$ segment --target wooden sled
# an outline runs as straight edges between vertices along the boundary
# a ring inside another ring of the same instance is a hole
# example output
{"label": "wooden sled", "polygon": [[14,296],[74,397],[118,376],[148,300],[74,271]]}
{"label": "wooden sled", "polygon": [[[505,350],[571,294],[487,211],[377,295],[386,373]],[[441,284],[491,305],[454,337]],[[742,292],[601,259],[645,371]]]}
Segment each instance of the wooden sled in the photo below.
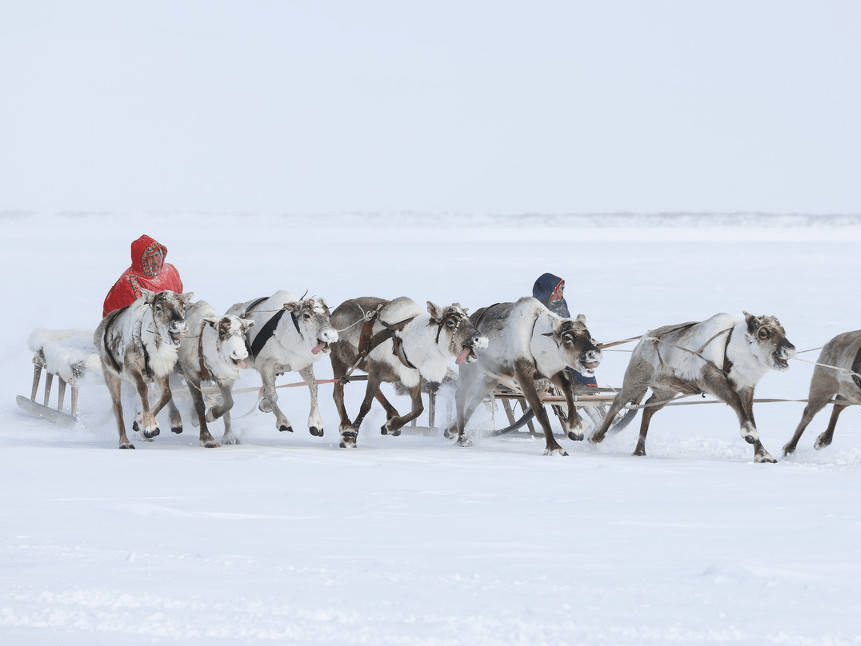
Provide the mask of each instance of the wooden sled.
{"label": "wooden sled", "polygon": [[[491,400],[494,407],[497,400],[501,403],[509,423],[506,427],[492,431],[488,434],[493,437],[517,431],[526,426],[530,434],[537,435],[533,422],[534,412],[528,405],[523,394],[518,390],[499,385],[491,394]],[[606,387],[575,386],[574,395],[575,406],[588,416],[596,427],[602,420],[619,389]],[[550,406],[564,429],[568,419],[567,406],[564,395],[559,394],[548,383],[544,391],[539,393],[541,402]],[[618,432],[627,426],[634,418],[638,411],[638,407],[625,407],[619,412],[610,428],[610,432]],[[519,403],[520,415],[516,416],[512,403]]]}
{"label": "wooden sled", "polygon": [[[85,382],[104,383],[100,361],[93,346],[92,331],[82,330],[49,330],[39,329],[32,334],[29,340],[30,349],[34,352],[32,361],[34,367],[32,388],[29,398],[20,395],[16,397],[17,404],[26,411],[54,423],[67,426],[74,425],[78,420],[79,385]],[[56,406],[52,407],[49,403],[55,376],[58,381]],[[42,402],[37,401],[39,386],[43,372],[45,376]],[[65,397],[67,386],[72,386],[69,407],[65,409]]]}

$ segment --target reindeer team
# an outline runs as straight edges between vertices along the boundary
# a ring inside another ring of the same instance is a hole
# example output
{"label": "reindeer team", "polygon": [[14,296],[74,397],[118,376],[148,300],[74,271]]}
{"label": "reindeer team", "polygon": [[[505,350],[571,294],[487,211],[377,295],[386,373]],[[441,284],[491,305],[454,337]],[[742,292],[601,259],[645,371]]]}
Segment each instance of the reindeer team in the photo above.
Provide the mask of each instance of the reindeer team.
{"label": "reindeer team", "polygon": [[[441,383],[453,363],[458,369],[455,403],[456,417],[444,434],[464,447],[472,444],[465,427],[478,405],[499,385],[518,388],[534,412],[545,434],[545,454],[567,454],[554,437],[535,380],[548,380],[566,397],[568,438],[584,440],[582,421],[576,411],[569,368],[591,375],[601,360],[601,345],[592,338],[583,316],[562,319],[532,297],[481,308],[471,315],[458,302],[442,307],[428,301],[425,308],[405,296],[390,300],[368,297],[347,300],[333,311],[318,297],[298,298],[286,291],[234,305],[221,317],[205,302],[191,303],[192,293],[144,292],[134,304],[106,315],[93,335],[113,404],[119,435],[119,448],[135,448],[126,435],[120,391],[123,379],[133,384],[142,404],[132,426],[148,441],[161,433],[154,416],[167,405],[172,432],[182,432],[182,420],[172,400],[171,381],[185,380],[194,404],[202,447],[219,447],[206,423],[224,419],[223,444],[239,443],[231,428],[232,387],[242,367],[254,367],[263,383],[258,409],[273,413],[278,431],[294,430],[279,405],[274,379],[285,372],[298,372],[309,388],[311,403],[308,427],[313,436],[324,436],[313,364],[328,355],[335,379],[334,399],[340,418],[340,447],[355,447],[361,424],[376,399],[387,412],[382,434],[399,435],[402,427],[422,413],[421,383]],[[738,417],[742,438],[753,446],[755,462],[776,462],[760,441],[753,414],[754,389],[767,370],[786,370],[796,351],[776,317],[745,314],[740,319],[721,313],[703,321],[664,326],[644,333],[633,351],[621,387],[602,421],[588,439],[595,444],[603,441],[616,414],[628,404],[638,405],[649,389],[653,395],[645,402],[635,455],[645,455],[645,442],[652,416],[677,395],[708,393],[732,408]],[[832,400],[835,406],[827,429],[815,442],[816,449],[830,445],[838,415],[848,406],[861,403],[861,330],[838,335],[824,346],[812,378],[808,403],[793,437],[782,449],[789,456],[814,415]],[[344,383],[355,369],[368,374],[364,398],[354,419],[349,416],[344,399]],[[381,391],[382,383],[395,383],[410,392],[412,411],[401,416]],[[221,403],[207,409],[201,389],[205,382],[215,383],[221,394]],[[149,407],[148,384],[157,383],[161,394],[155,407]]]}

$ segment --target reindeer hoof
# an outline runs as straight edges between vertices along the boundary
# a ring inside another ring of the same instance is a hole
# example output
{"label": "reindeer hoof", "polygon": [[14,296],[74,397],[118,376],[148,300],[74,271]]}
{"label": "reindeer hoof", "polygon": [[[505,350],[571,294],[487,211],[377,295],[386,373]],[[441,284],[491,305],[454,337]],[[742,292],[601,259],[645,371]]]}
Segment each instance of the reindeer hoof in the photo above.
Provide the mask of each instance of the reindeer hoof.
{"label": "reindeer hoof", "polygon": [[324,433],[323,429],[321,428],[318,429],[316,426],[309,427],[309,431],[312,436],[319,437],[323,437]]}
{"label": "reindeer hoof", "polygon": [[160,434],[160,430],[157,426],[152,429],[148,431],[146,430],[143,431],[143,437],[147,440],[151,440]]}
{"label": "reindeer hoof", "polygon": [[239,438],[231,434],[222,436],[221,444],[226,445],[239,445],[240,443]]}
{"label": "reindeer hoof", "polygon": [[211,439],[207,440],[201,440],[201,446],[205,448],[216,448],[220,447],[220,444],[214,439]]}
{"label": "reindeer hoof", "polygon": [[786,457],[793,453],[795,451],[795,447],[787,444],[783,448],[783,456]]}
{"label": "reindeer hoof", "polygon": [[287,425],[283,424],[279,426],[279,431],[282,432],[291,432],[292,434],[293,430],[292,427]]}
{"label": "reindeer hoof", "polygon": [[561,456],[568,456],[568,453],[561,447],[556,447],[554,448],[547,448],[544,454],[545,456],[557,454]]}
{"label": "reindeer hoof", "polygon": [[447,439],[451,439],[456,438],[457,434],[448,428],[446,428],[443,433],[444,438]]}
{"label": "reindeer hoof", "polygon": [[601,436],[596,435],[598,434],[592,434],[588,439],[588,440],[591,444],[596,445],[603,441],[604,437],[603,435]]}
{"label": "reindeer hoof", "polygon": [[567,435],[570,440],[575,441],[583,441],[585,436],[581,433],[576,433],[573,431],[569,431]]}
{"label": "reindeer hoof", "polygon": [[171,431],[176,434],[180,434],[183,432],[183,428],[180,424],[179,426],[171,426]]}
{"label": "reindeer hoof", "polygon": [[819,436],[814,443],[814,447],[816,450],[820,450],[830,445],[831,441],[830,439],[827,439],[822,436]]}
{"label": "reindeer hoof", "polygon": [[638,448],[637,446],[632,454],[634,456],[646,456],[646,452],[644,447],[642,447],[638,446]]}
{"label": "reindeer hoof", "polygon": [[386,425],[385,424],[381,426],[381,433],[382,435],[386,435],[388,434],[388,430]]}
{"label": "reindeer hoof", "polygon": [[755,455],[755,463],[776,463],[777,461],[775,458],[766,452],[767,453]]}
{"label": "reindeer hoof", "polygon": [[392,429],[390,432],[391,435],[395,437],[399,436],[401,433],[401,429],[399,428],[397,429]]}
{"label": "reindeer hoof", "polygon": [[121,449],[135,449],[134,445],[130,443],[123,443],[125,444],[120,444],[118,448]]}
{"label": "reindeer hoof", "polygon": [[462,436],[457,438],[457,445],[463,447],[470,447],[474,445],[471,439],[465,436]]}
{"label": "reindeer hoof", "polygon": [[340,443],[340,448],[356,448],[357,433],[346,432],[342,434],[342,439]]}

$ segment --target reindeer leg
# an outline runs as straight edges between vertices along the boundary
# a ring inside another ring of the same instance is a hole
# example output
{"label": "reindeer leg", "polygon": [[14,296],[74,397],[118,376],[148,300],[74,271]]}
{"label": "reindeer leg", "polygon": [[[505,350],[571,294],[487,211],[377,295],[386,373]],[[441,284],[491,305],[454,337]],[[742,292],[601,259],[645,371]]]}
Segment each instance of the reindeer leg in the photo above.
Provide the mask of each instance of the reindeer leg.
{"label": "reindeer leg", "polygon": [[287,418],[277,405],[278,396],[275,387],[275,368],[269,365],[264,365],[260,372],[263,383],[264,394],[259,405],[259,409],[264,412],[272,412],[276,418],[276,428],[282,432],[293,432],[292,426]]}
{"label": "reindeer leg", "polygon": [[[392,419],[399,416],[398,412],[386,397],[380,388],[378,388],[375,394],[377,401],[382,405],[386,412],[386,416],[387,422]],[[382,434],[386,434],[384,430]]]}
{"label": "reindeer leg", "polygon": [[738,394],[742,407],[752,427],[754,435],[753,446],[754,444],[754,454],[755,462],[762,463],[775,463],[776,459],[764,448],[759,437],[753,411],[754,388],[747,388],[742,390]]}
{"label": "reindeer leg", "polygon": [[473,414],[488,393],[493,389],[497,382],[495,378],[483,374],[472,380],[465,378],[462,370],[456,393],[456,420],[455,425],[449,427],[443,435],[447,438],[454,437],[456,429],[457,442],[458,446],[472,446],[472,441],[466,434],[466,425]]}
{"label": "reindeer leg", "polygon": [[113,373],[110,368],[103,363],[102,365],[105,381],[112,399],[112,404],[118,428],[120,449],[135,449],[134,445],[128,439],[124,425],[121,392],[122,381],[120,377]]}
{"label": "reindeer leg", "polygon": [[576,409],[574,401],[573,386],[571,381],[563,371],[553,376],[551,380],[558,390],[564,394],[568,411],[568,418],[567,422],[568,430],[567,434],[569,438],[574,441],[582,441],[584,438],[582,431],[583,426],[581,417]]}
{"label": "reindeer leg", "polygon": [[567,453],[558,443],[553,435],[548,416],[536,389],[533,377],[535,368],[531,361],[519,360],[515,366],[515,378],[532,410],[541,425],[544,432],[546,445],[545,455],[550,455],[556,453],[560,455],[567,455]]}
{"label": "reindeer leg", "polygon": [[597,444],[603,441],[610,426],[618,413],[627,403],[638,405],[649,388],[640,383],[626,385],[623,383],[622,389],[614,398],[606,414],[601,423],[589,438],[590,443]]}
{"label": "reindeer leg", "polygon": [[752,415],[753,388],[750,388],[737,392],[723,373],[716,370],[713,370],[704,374],[704,381],[712,394],[729,405],[736,413],[739,420],[741,434],[743,439],[754,446],[754,461],[758,463],[775,463],[776,459],[771,456],[761,443]]}
{"label": "reindeer leg", "polygon": [[817,413],[826,406],[835,391],[831,388],[826,388],[822,389],[818,388],[812,382],[808,398],[808,402],[804,409],[801,419],[793,435],[787,444],[783,448],[784,456],[788,456],[796,450],[797,444],[802,435]]}
{"label": "reindeer leg", "polygon": [[338,358],[330,354],[334,379],[333,398],[340,417],[339,431],[349,430],[353,430],[351,422],[347,413],[344,401],[344,384],[341,380],[346,373],[347,366],[342,363]]}
{"label": "reindeer leg", "polygon": [[201,446],[208,448],[215,448],[221,445],[214,439],[207,427],[206,411],[206,407],[202,392],[201,392],[199,383],[195,384],[191,380],[187,380],[188,389],[192,399],[198,419],[200,428],[199,439]]}
{"label": "reindeer leg", "polygon": [[417,418],[423,412],[424,408],[421,395],[421,389],[422,385],[420,380],[418,384],[410,389],[410,393],[412,404],[411,412],[403,416],[398,416],[387,420],[386,424],[383,425],[381,429],[382,434],[391,433],[394,437],[401,434],[401,428],[407,423]]}
{"label": "reindeer leg", "polygon": [[657,391],[653,390],[653,393],[646,402],[643,410],[639,435],[638,442],[633,453],[636,456],[646,456],[645,443],[651,419],[675,394],[671,391]]}
{"label": "reindeer leg", "polygon": [[341,448],[355,448],[359,429],[364,418],[369,411],[373,400],[375,392],[379,387],[380,381],[376,376],[374,372],[369,372],[365,396],[361,404],[359,412],[356,418],[352,423],[351,428],[341,429],[341,433],[342,439],[340,443]]}
{"label": "reindeer leg", "polygon": [[838,395],[833,406],[832,414],[826,429],[815,441],[814,448],[819,450],[830,445],[833,439],[833,435],[837,420],[842,411],[850,405],[844,397]]}
{"label": "reindeer leg", "polygon": [[309,432],[312,436],[321,437],[324,435],[323,422],[319,411],[318,398],[318,386],[313,369],[313,365],[310,365],[298,372],[308,386],[310,395],[310,411],[308,421]]}
{"label": "reindeer leg", "polygon": [[169,421],[172,433],[181,434],[183,429],[181,415],[172,397],[168,403]]}
{"label": "reindeer leg", "polygon": [[143,376],[139,371],[133,370],[131,374],[142,408],[141,412],[137,414],[133,425],[133,429],[141,432],[145,440],[149,441],[160,434],[160,430],[155,417],[151,410],[149,402],[149,387]]}
{"label": "reindeer leg", "polygon": [[222,398],[222,404],[211,409],[207,413],[206,418],[208,422],[216,419],[221,418],[224,424],[224,432],[221,440],[222,444],[226,444],[235,445],[240,443],[239,438],[232,433],[231,424],[231,411],[234,403],[232,392],[233,382],[226,382],[224,383],[219,383],[219,386]]}
{"label": "reindeer leg", "polygon": [[160,391],[161,391],[159,400],[152,409],[153,418],[171,401],[172,397],[169,381],[169,376],[165,376],[159,380]]}

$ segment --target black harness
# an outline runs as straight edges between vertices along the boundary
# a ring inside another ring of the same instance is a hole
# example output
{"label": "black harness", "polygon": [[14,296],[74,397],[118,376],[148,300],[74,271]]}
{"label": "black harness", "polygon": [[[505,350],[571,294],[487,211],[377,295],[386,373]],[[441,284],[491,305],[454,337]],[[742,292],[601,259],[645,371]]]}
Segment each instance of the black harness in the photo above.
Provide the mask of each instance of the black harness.
{"label": "black harness", "polygon": [[[256,358],[268,342],[273,336],[281,319],[287,310],[282,307],[264,324],[255,337],[253,341],[248,347],[248,351],[252,358]],[[247,317],[250,312],[269,297],[264,297],[254,300],[246,307],[243,318]],[[290,313],[293,324],[300,338],[304,339],[299,327],[295,313],[291,311]]]}

